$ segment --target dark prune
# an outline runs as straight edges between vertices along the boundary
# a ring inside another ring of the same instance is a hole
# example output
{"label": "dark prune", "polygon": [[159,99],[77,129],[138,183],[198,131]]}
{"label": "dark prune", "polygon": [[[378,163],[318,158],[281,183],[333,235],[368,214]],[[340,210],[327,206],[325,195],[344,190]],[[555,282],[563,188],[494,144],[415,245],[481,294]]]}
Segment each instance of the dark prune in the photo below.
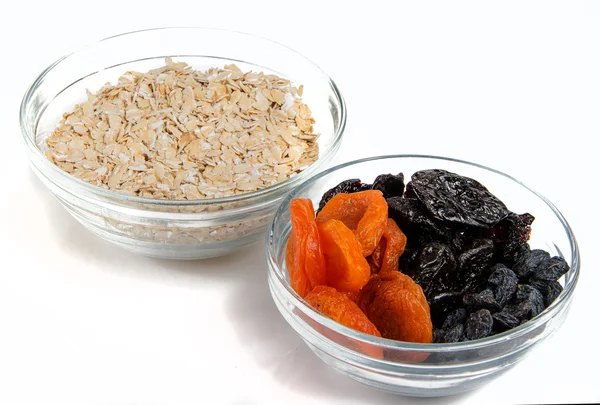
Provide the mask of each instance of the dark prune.
{"label": "dark prune", "polygon": [[458,268],[459,276],[463,284],[467,286],[470,291],[476,291],[480,285],[485,283],[490,271],[491,267],[494,250],[494,244],[492,240],[488,239],[479,239],[474,242],[472,248],[465,251],[458,256]]}
{"label": "dark prune", "polygon": [[489,288],[478,293],[465,294],[463,297],[463,303],[466,307],[474,309],[487,309],[493,312],[495,312],[501,309],[501,306],[496,301],[494,297],[494,293]]}
{"label": "dark prune", "polygon": [[402,197],[404,191],[405,185],[403,172],[397,175],[389,174],[382,174],[376,177],[375,181],[373,182],[372,189],[382,191],[385,198],[394,197]]}
{"label": "dark prune", "polygon": [[329,200],[339,193],[353,193],[372,189],[371,188],[371,185],[362,183],[360,179],[351,179],[343,181],[323,194],[318,207],[317,213],[322,209]]}
{"label": "dark prune", "polygon": [[394,220],[406,236],[410,244],[425,244],[434,241],[444,241],[450,239],[450,229],[434,220],[430,216],[422,204],[416,199],[396,197],[387,198],[388,208],[388,216]]}
{"label": "dark prune", "polygon": [[494,322],[492,327],[498,332],[502,332],[514,328],[520,324],[520,320],[513,315],[505,311],[501,311],[494,314],[492,316]]}
{"label": "dark prune", "polygon": [[547,261],[539,264],[536,268],[533,275],[536,278],[541,280],[556,281],[569,270],[569,266],[563,258],[558,256],[554,256]]}
{"label": "dark prune", "polygon": [[493,323],[493,319],[491,314],[489,310],[485,309],[482,309],[477,311],[470,314],[466,321],[465,326],[465,335],[467,339],[472,340],[483,338],[490,335],[492,331]]}
{"label": "dark prune", "polygon": [[497,264],[492,267],[493,272],[488,279],[488,286],[494,293],[494,297],[497,303],[503,308],[513,297],[517,289],[518,279],[514,272],[503,264]]}
{"label": "dark prune", "polygon": [[497,223],[509,214],[507,207],[485,187],[473,179],[443,170],[437,169],[417,171],[411,176],[411,180],[406,187],[408,191],[415,194],[433,216],[441,220],[457,224],[480,227],[488,227]]}
{"label": "dark prune", "polygon": [[529,239],[532,224],[534,217],[527,213],[520,215],[510,212],[505,218],[490,228],[487,232],[487,236],[494,240],[497,250],[496,255],[504,261],[509,261],[522,249]]}
{"label": "dark prune", "polygon": [[464,328],[462,324],[458,324],[453,327],[447,330],[443,337],[443,343],[455,343],[464,340]]}
{"label": "dark prune", "polygon": [[437,294],[454,290],[457,284],[457,269],[456,261],[452,252],[448,246],[438,242],[432,242],[424,246],[419,252],[416,267],[412,269],[411,278],[421,286],[428,300]]}
{"label": "dark prune", "polygon": [[466,309],[462,308],[458,308],[448,314],[442,325],[442,329],[448,329],[452,328],[458,324],[463,324],[466,318],[467,314]]}
{"label": "dark prune", "polygon": [[544,263],[550,260],[550,256],[548,252],[538,249],[534,249],[523,255],[514,265],[512,269],[519,278],[520,281],[524,281],[532,275],[540,265],[544,266]]}
{"label": "dark prune", "polygon": [[444,292],[436,295],[428,299],[433,325],[439,326],[443,323],[449,313],[462,305],[462,292]]}

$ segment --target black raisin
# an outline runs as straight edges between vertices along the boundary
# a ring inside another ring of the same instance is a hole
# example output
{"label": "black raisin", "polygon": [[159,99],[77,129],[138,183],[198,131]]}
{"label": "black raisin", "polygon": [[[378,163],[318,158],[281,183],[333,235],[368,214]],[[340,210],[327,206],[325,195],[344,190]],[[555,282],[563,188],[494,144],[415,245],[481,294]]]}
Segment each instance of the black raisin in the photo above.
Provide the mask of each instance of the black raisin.
{"label": "black raisin", "polygon": [[554,256],[547,261],[539,264],[534,272],[533,276],[538,279],[552,281],[556,281],[569,270],[569,266],[563,258],[558,256]]}
{"label": "black raisin", "polygon": [[485,283],[490,272],[494,250],[494,244],[492,240],[488,239],[477,239],[473,244],[472,248],[465,251],[458,256],[458,265],[459,277],[464,284],[469,286],[469,290],[473,291]]}
{"label": "black raisin", "polygon": [[495,312],[501,309],[501,307],[496,301],[494,297],[494,293],[489,288],[478,293],[465,294],[463,297],[463,304],[467,307],[474,309],[487,309],[493,312]]}
{"label": "black raisin", "polygon": [[538,249],[534,249],[523,255],[514,265],[512,269],[518,277],[519,277],[520,281],[524,281],[532,275],[540,265],[543,266],[545,262],[549,261],[550,257],[549,253],[543,250]]}
{"label": "black raisin", "polygon": [[536,316],[545,309],[543,295],[535,288],[527,284],[523,284],[518,286],[514,300],[515,304],[510,305],[512,314],[521,320],[527,320]]}
{"label": "black raisin", "polygon": [[416,283],[421,286],[427,298],[429,299],[437,294],[449,291],[456,290],[457,280],[456,261],[452,252],[448,246],[438,242],[433,242],[426,245],[419,251],[417,264],[410,275]]}
{"label": "black raisin", "polygon": [[547,307],[559,296],[563,289],[562,285],[557,281],[552,280],[552,281],[537,279],[536,277],[532,277],[529,281],[530,285],[535,288],[542,294],[544,301],[544,306]]}
{"label": "black raisin", "polygon": [[442,327],[444,329],[448,329],[452,328],[458,324],[463,324],[466,318],[467,314],[467,310],[463,308],[459,308],[451,312],[450,312],[444,321]]}
{"label": "black raisin", "polygon": [[501,201],[476,180],[440,169],[416,171],[411,177],[411,181],[405,186],[408,191],[414,193],[425,206],[432,216],[441,220],[457,224],[481,227],[486,227],[494,225],[508,215],[509,211]]}
{"label": "black raisin", "polygon": [[465,326],[465,335],[467,339],[472,340],[483,338],[490,335],[492,331],[493,323],[493,319],[491,314],[489,310],[485,309],[482,309],[477,311],[470,314],[466,321]]}
{"label": "black raisin", "polygon": [[442,325],[448,314],[462,305],[462,292],[450,292],[439,293],[427,300],[430,306],[430,312],[432,319],[432,323],[437,326]]}
{"label": "black raisin", "polygon": [[394,197],[402,197],[404,191],[405,185],[403,172],[397,175],[389,174],[382,174],[376,177],[375,181],[373,182],[372,189],[382,191],[385,198]]}
{"label": "black raisin", "polygon": [[443,337],[444,341],[444,343],[453,343],[463,341],[465,336],[464,335],[464,328],[462,324],[458,324],[453,327],[447,330]]}
{"label": "black raisin", "polygon": [[435,343],[444,343],[446,331],[447,330],[435,328],[433,330],[433,335],[432,342]]}
{"label": "black raisin", "polygon": [[321,210],[329,200],[339,193],[351,193],[363,191],[371,189],[371,185],[362,183],[360,179],[351,179],[343,181],[323,194],[322,198],[321,198],[317,212]]}
{"label": "black raisin", "polygon": [[487,236],[494,240],[496,247],[496,255],[500,260],[510,262],[514,256],[518,254],[528,242],[530,235],[531,227],[534,217],[527,213],[519,215],[510,212],[506,217],[489,229],[486,233]]}
{"label": "black raisin", "polygon": [[501,332],[512,329],[520,324],[520,320],[518,318],[506,311],[502,311],[492,315],[493,321],[493,327],[497,332]]}
{"label": "black raisin", "polygon": [[494,297],[498,304],[503,308],[512,298],[517,290],[518,278],[514,272],[503,264],[497,264],[492,267],[493,272],[488,279],[488,286],[494,293]]}

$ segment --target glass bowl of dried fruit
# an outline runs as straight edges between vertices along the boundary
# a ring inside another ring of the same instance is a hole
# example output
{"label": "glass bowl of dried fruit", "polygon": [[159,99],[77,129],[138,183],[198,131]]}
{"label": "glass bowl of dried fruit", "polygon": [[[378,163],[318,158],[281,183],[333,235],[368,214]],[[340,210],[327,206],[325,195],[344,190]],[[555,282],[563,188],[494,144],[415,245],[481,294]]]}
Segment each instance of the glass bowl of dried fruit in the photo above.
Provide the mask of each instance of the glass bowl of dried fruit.
{"label": "glass bowl of dried fruit", "polygon": [[475,389],[522,360],[530,350],[557,330],[566,318],[578,278],[580,265],[577,243],[567,222],[551,202],[510,176],[484,166],[448,158],[409,155],[368,158],[340,165],[323,172],[293,191],[283,202],[276,214],[267,238],[268,281],[273,300],[283,316],[319,358],[338,371],[366,384],[396,393],[411,396],[444,396]]}
{"label": "glass bowl of dried fruit", "polygon": [[111,37],[62,58],[46,69],[27,90],[21,106],[20,123],[33,171],[75,218],[97,235],[132,251],[160,258],[190,259],[220,256],[261,238],[281,201],[290,191],[327,166],[339,148],[346,121],[345,103],[335,84],[318,66],[294,51],[273,41],[238,32],[200,28],[167,28],[139,31]]}

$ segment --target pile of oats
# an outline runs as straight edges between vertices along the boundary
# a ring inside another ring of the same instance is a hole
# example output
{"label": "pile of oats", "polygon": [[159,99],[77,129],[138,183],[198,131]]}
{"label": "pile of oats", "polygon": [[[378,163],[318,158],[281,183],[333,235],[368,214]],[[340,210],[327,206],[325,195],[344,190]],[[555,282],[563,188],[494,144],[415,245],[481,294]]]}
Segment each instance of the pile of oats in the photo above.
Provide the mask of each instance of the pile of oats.
{"label": "pile of oats", "polygon": [[262,73],[244,72],[234,65],[210,69],[205,72],[195,70],[183,62],[176,63],[166,57],[166,65],[146,73],[128,72],[121,76],[116,85],[107,84],[96,94],[88,93],[88,99],[64,115],[57,127],[47,139],[47,158],[68,173],[95,185],[141,197],[176,200],[188,200],[225,197],[262,189],[287,179],[316,161],[318,157],[317,135],[313,130],[314,119],[308,106],[301,102],[302,86],[296,88],[286,79]]}

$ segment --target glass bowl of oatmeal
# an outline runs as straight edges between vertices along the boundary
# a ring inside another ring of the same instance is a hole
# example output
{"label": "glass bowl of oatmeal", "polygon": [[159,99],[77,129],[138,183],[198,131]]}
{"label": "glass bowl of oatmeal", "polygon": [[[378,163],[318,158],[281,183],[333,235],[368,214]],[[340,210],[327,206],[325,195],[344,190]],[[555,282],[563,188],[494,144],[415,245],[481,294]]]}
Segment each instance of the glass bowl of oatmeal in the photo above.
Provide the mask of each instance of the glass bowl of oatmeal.
{"label": "glass bowl of oatmeal", "polygon": [[194,259],[221,256],[260,239],[279,204],[292,190],[329,165],[340,146],[346,122],[346,106],[337,86],[317,65],[291,49],[270,40],[238,32],[203,28],[165,28],[137,31],[108,38],[61,58],[42,72],[26,92],[20,109],[20,122],[31,165],[35,173],[76,219],[95,234],[129,250],[152,257],[179,259]]}

